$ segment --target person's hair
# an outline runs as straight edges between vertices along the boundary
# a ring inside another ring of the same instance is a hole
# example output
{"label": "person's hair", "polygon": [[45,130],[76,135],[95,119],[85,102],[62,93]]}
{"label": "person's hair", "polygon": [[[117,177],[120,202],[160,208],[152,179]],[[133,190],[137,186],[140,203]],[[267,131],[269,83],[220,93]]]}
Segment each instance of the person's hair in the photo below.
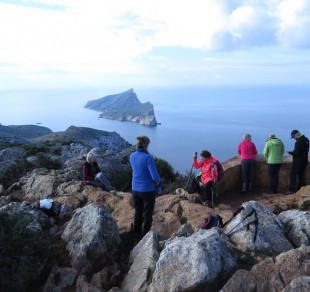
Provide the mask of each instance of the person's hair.
{"label": "person's hair", "polygon": [[206,158],[210,158],[211,157],[211,153],[210,152],[206,150],[202,150],[201,154],[199,155],[202,157]]}
{"label": "person's hair", "polygon": [[138,136],[137,138],[137,142],[136,146],[137,148],[141,148],[146,149],[150,143],[150,139],[146,136]]}
{"label": "person's hair", "polygon": [[249,140],[250,142],[251,138],[251,135],[249,134],[244,134],[243,139],[244,140]]}
{"label": "person's hair", "polygon": [[93,152],[89,152],[86,157],[86,161],[89,163],[90,163],[90,159],[93,158],[95,158],[96,160],[95,154]]}

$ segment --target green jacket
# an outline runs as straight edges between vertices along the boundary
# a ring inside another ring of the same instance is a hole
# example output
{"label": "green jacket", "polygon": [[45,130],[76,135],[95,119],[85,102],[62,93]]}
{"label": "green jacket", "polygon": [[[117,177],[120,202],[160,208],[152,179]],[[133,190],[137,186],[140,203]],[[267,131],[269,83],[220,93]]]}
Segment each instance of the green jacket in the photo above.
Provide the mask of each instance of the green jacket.
{"label": "green jacket", "polygon": [[283,142],[280,139],[276,138],[272,138],[267,141],[266,142],[264,147],[263,154],[268,164],[278,164],[282,163],[282,160],[284,152],[284,146]]}

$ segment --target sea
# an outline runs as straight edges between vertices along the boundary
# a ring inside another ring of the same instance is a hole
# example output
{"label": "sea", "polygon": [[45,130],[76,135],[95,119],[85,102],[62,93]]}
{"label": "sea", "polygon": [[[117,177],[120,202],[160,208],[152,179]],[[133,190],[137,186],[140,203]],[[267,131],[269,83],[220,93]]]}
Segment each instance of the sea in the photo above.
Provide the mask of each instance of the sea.
{"label": "sea", "polygon": [[149,152],[153,155],[169,162],[175,171],[185,174],[191,170],[193,153],[205,150],[210,151],[212,155],[222,162],[237,155],[237,148],[245,133],[250,133],[258,151],[262,153],[268,134],[273,133],[285,143],[286,152],[294,148],[294,140],[290,138],[290,133],[294,128],[309,137],[310,133],[310,86],[304,85],[228,85],[222,86],[175,87],[165,88],[132,88],[141,102],[149,102],[153,103],[156,119],[161,124],[156,127],[149,127],[130,122],[122,122],[97,118],[100,113],[83,107],[88,101],[98,99],[104,96],[124,92],[130,88],[66,90],[0,91],[0,124],[5,125],[26,125],[31,124],[44,126],[50,128],[53,132],[66,130],[71,125],[98,129],[117,133],[130,143],[135,145],[137,136],[145,135],[150,138]]}

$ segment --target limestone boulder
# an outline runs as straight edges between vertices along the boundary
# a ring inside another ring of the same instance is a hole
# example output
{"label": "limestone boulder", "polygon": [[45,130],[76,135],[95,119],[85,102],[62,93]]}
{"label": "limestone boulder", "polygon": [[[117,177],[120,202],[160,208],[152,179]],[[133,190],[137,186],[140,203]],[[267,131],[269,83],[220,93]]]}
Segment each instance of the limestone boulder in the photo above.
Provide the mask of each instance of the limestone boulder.
{"label": "limestone boulder", "polygon": [[227,280],[227,278],[237,266],[236,261],[236,256],[233,250],[227,242],[227,238],[220,228],[213,228],[209,230],[201,230],[188,237],[177,237],[171,243],[167,244],[160,254],[159,260],[157,261],[151,285],[148,291],[202,291],[198,289],[204,289],[210,291],[217,291],[221,282]]}
{"label": "limestone boulder", "polygon": [[295,248],[299,247],[303,244],[310,246],[310,211],[290,210],[279,214],[278,217],[284,226],[285,230],[285,234],[290,242]]}
{"label": "limestone boulder", "polygon": [[284,227],[279,219],[268,209],[263,205],[256,201],[242,203],[243,210],[226,226],[226,233],[230,238],[231,241],[240,249],[244,251],[251,250],[269,251],[278,254],[293,249],[293,247],[285,236]]}
{"label": "limestone boulder", "polygon": [[153,231],[149,231],[143,238],[134,248],[131,252],[129,258],[129,263],[130,267],[129,271],[125,277],[122,286],[123,291],[145,291],[145,290],[151,279],[151,277],[155,268],[155,265],[159,257],[159,238],[157,234]]}
{"label": "limestone boulder", "polygon": [[96,270],[108,265],[114,262],[114,258],[121,243],[116,223],[114,219],[103,206],[99,206],[91,204],[76,210],[72,218],[66,227],[61,237],[65,241],[67,249],[71,257],[72,267],[78,270],[80,274]]}
{"label": "limestone boulder", "polygon": [[227,282],[222,289],[223,292],[238,291],[251,291],[255,292],[274,291],[308,291],[309,286],[310,264],[309,266],[310,254],[310,247],[303,245],[300,248],[281,253],[275,259],[267,258],[258,264],[254,265],[251,271],[238,270]]}

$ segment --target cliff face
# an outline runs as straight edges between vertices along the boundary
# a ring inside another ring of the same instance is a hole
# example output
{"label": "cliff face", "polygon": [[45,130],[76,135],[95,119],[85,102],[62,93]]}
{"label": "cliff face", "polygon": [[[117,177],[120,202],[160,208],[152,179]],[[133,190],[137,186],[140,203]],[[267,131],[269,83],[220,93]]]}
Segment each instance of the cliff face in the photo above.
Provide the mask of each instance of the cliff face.
{"label": "cliff face", "polygon": [[154,112],[153,106],[150,102],[142,103],[138,100],[136,93],[131,89],[119,94],[105,96],[105,97],[95,100],[87,101],[89,102],[83,107],[102,112],[99,117],[107,119],[123,121],[129,121],[139,123],[139,124],[152,127],[157,125],[157,121]]}

